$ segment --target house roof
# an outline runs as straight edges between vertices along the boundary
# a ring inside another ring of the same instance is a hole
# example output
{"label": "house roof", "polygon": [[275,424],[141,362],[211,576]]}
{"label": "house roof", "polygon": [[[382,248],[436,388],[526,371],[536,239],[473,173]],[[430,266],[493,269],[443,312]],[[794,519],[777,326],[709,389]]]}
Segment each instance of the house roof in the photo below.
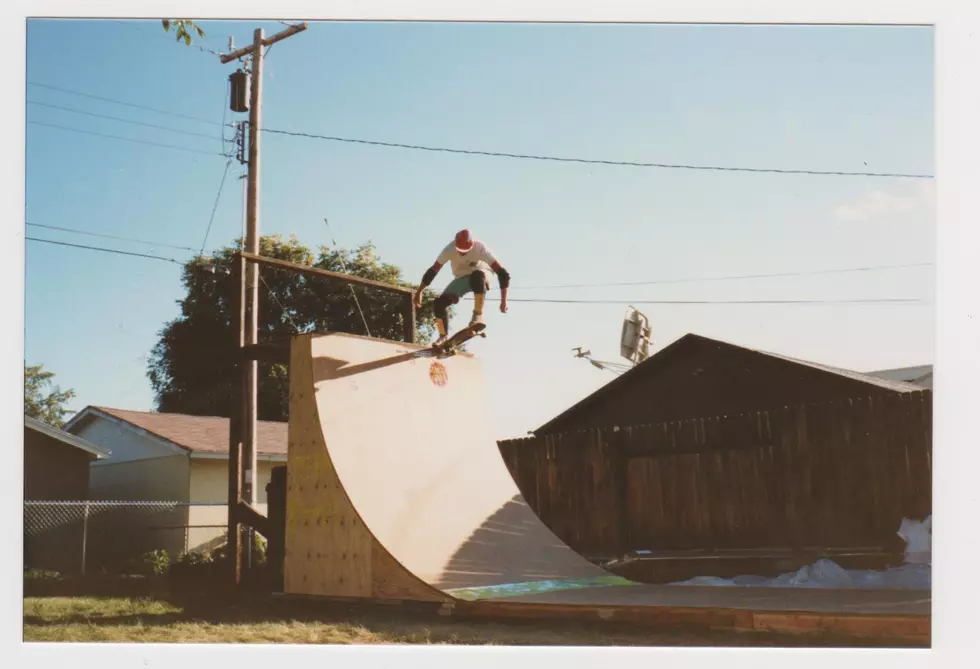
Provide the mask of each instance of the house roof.
{"label": "house roof", "polygon": [[916,366],[879,370],[868,372],[868,374],[879,378],[903,381],[914,384],[918,386],[928,386],[931,381],[933,373],[933,365],[921,365]]}
{"label": "house roof", "polygon": [[897,392],[913,392],[922,391],[921,387],[898,379],[868,373],[864,373],[798,359],[774,353],[751,349],[747,349],[767,356],[785,360],[842,376]]}
{"label": "house roof", "polygon": [[105,458],[111,455],[111,451],[102,447],[95,445],[80,437],[55,427],[36,419],[25,415],[24,418],[25,427],[46,435],[61,442],[95,455],[97,459]]}
{"label": "house roof", "polygon": [[[193,454],[214,454],[227,456],[229,449],[229,418],[168,413],[132,411],[91,405],[78,414],[68,427],[83,421],[85,416],[99,415],[128,423]],[[258,455],[271,456],[283,456],[287,454],[288,436],[288,422],[257,421],[257,439]]]}
{"label": "house roof", "polygon": [[901,381],[871,375],[794,358],[787,356],[741,346],[691,333],[676,340],[628,371],[614,379],[533,431],[538,432],[546,430],[597,401],[627,386],[640,376],[657,373],[672,359],[688,350],[704,344],[710,344],[735,350],[747,351],[759,355],[782,360],[809,367],[881,388],[904,393],[921,391],[922,387]]}

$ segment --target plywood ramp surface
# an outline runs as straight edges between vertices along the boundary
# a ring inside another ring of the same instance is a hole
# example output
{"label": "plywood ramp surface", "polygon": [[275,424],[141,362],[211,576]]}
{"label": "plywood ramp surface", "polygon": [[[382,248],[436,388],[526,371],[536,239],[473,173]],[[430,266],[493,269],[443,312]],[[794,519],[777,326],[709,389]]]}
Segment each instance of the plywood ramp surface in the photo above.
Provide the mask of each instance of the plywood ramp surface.
{"label": "plywood ramp surface", "polygon": [[[290,487],[302,485],[308,494],[300,507],[347,505],[345,531],[332,528],[335,549],[320,548],[322,571],[334,570],[339,550],[370,537],[397,564],[423,583],[441,592],[461,588],[480,588],[529,582],[610,578],[609,574],[568,548],[542,523],[524,501],[502,459],[488,425],[480,362],[467,354],[440,360],[418,355],[422,347],[342,334],[298,336],[293,345],[289,467]],[[296,539],[291,544],[298,551],[316,539]],[[289,509],[288,514],[297,523],[305,512]]]}
{"label": "plywood ramp surface", "polygon": [[450,599],[408,573],[376,539],[357,512],[340,481],[327,451],[317,413],[314,393],[309,339],[295,343],[291,353],[291,380],[286,522],[286,543],[283,586],[287,592],[342,597],[444,601]]}

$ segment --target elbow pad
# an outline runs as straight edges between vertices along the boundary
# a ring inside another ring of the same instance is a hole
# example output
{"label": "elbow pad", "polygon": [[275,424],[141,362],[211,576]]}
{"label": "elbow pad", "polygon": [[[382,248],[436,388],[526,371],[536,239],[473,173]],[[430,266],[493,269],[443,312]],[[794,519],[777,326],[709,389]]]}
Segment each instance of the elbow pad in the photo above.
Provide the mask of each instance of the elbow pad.
{"label": "elbow pad", "polygon": [[508,287],[510,282],[510,276],[508,272],[505,268],[502,267],[496,271],[499,282],[500,287],[503,289]]}
{"label": "elbow pad", "polygon": [[437,274],[436,270],[431,267],[424,273],[422,280],[422,285],[425,286],[431,285]]}

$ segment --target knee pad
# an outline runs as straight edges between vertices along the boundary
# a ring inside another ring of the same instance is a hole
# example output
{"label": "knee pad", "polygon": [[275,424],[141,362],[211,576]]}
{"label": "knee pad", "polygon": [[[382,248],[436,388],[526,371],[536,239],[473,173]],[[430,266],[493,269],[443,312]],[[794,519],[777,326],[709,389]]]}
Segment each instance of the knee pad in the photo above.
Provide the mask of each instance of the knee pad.
{"label": "knee pad", "polygon": [[474,293],[479,294],[486,292],[488,281],[484,271],[477,270],[470,274],[469,278],[470,282],[470,286]]}
{"label": "knee pad", "polygon": [[433,304],[434,315],[445,323],[447,320],[447,310],[450,305],[455,304],[459,299],[449,293],[445,293],[436,298]]}

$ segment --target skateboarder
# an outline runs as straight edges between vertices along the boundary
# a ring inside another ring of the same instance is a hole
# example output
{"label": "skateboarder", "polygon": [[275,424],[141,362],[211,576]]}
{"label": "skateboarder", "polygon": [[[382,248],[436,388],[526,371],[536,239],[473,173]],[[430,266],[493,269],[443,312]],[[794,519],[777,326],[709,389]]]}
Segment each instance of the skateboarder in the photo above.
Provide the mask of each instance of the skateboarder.
{"label": "skateboarder", "polygon": [[434,263],[425,273],[415,296],[415,306],[420,308],[422,294],[425,288],[430,285],[444,264],[450,263],[454,278],[434,303],[435,320],[439,336],[435,344],[442,344],[448,337],[448,306],[456,303],[471,290],[474,294],[474,310],[469,325],[483,324],[483,308],[486,292],[489,287],[489,270],[497,275],[501,291],[500,312],[507,313],[507,295],[510,278],[509,274],[484,243],[473,238],[469,230],[464,229],[457,233],[454,241],[444,248]]}

